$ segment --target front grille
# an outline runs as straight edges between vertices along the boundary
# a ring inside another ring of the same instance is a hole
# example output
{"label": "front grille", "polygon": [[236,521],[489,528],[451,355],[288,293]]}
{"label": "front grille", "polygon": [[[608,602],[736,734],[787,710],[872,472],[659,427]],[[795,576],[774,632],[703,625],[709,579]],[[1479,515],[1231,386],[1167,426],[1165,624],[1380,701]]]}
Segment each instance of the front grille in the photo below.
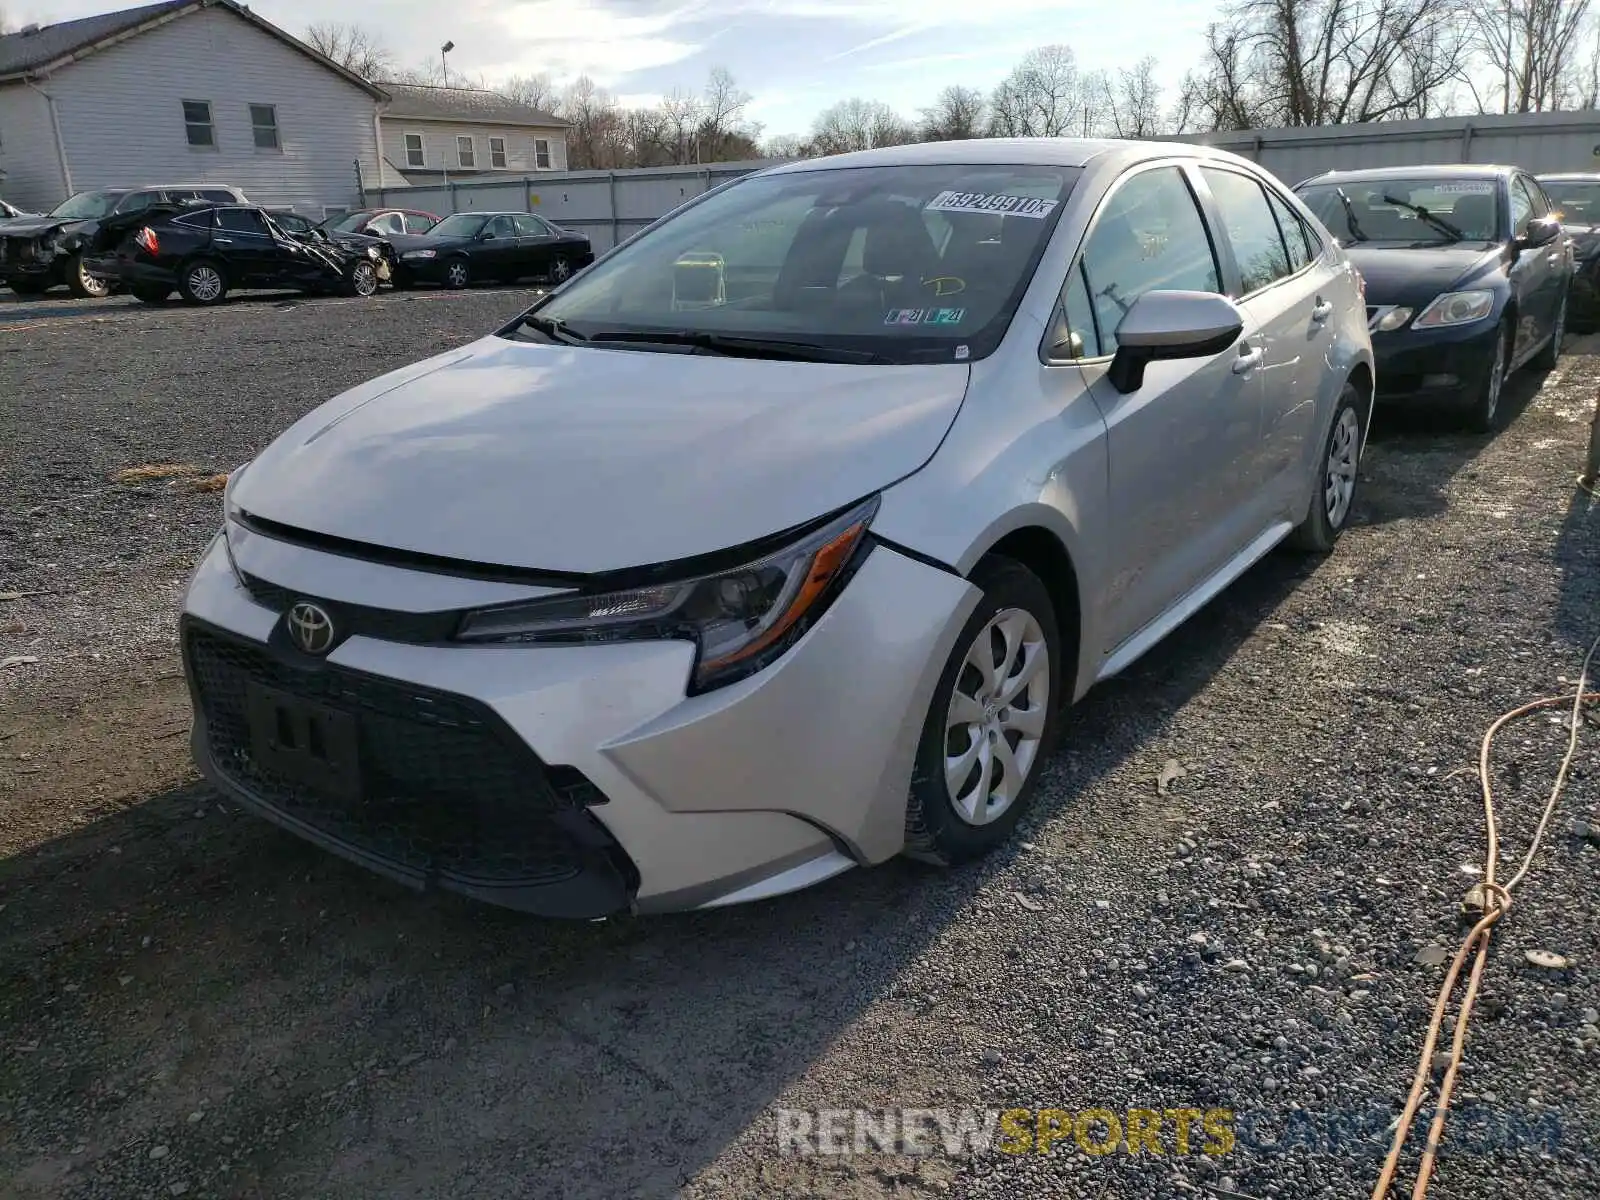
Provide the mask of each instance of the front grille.
{"label": "front grille", "polygon": [[[392,864],[406,874],[467,889],[554,886],[595,868],[625,877],[632,869],[620,847],[578,801],[597,793],[573,767],[559,767],[562,789],[554,788],[544,765],[490,710],[468,699],[321,663],[312,669],[292,666],[261,647],[191,623],[185,631],[185,653],[215,767],[263,806],[319,833],[336,848],[349,847]],[[331,798],[269,768],[255,759],[247,715],[247,688],[252,682],[357,717],[361,787],[352,799]]]}

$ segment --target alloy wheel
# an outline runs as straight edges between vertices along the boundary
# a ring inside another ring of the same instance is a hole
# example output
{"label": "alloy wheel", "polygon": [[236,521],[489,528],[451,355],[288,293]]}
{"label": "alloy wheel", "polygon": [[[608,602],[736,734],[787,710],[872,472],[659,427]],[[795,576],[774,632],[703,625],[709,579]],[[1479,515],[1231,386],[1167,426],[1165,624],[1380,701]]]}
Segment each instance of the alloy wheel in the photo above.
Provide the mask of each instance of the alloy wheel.
{"label": "alloy wheel", "polygon": [[220,296],[223,284],[220,274],[212,266],[201,264],[191,269],[188,278],[188,287],[191,294],[195,299],[205,302],[216,300]]}
{"label": "alloy wheel", "polygon": [[78,265],[78,274],[80,286],[86,295],[97,298],[105,296],[110,292],[109,284],[104,280],[91,274],[80,261]]}
{"label": "alloy wheel", "polygon": [[551,280],[558,283],[563,282],[572,275],[570,264],[563,258],[556,258],[552,264],[550,271]]}
{"label": "alloy wheel", "polygon": [[447,279],[450,285],[455,288],[465,288],[468,278],[468,269],[464,263],[457,262],[449,265],[447,269]]}
{"label": "alloy wheel", "polygon": [[1484,419],[1491,422],[1497,414],[1505,373],[1505,337],[1500,337],[1497,341],[1495,354],[1492,365],[1484,407]]}
{"label": "alloy wheel", "polygon": [[1036,762],[1047,722],[1051,673],[1048,644],[1038,620],[1022,608],[1006,608],[995,614],[969,646],[952,691],[946,722],[945,773],[948,796],[957,814],[970,825],[985,825],[1001,817],[1016,800]]}
{"label": "alloy wheel", "polygon": [[1356,484],[1360,443],[1360,425],[1358,416],[1352,407],[1347,406],[1342,409],[1332,432],[1326,467],[1325,492],[1325,510],[1330,528],[1336,530],[1341,527],[1349,511]]}
{"label": "alloy wheel", "polygon": [[352,286],[357,295],[364,297],[371,296],[377,289],[377,279],[376,272],[371,263],[362,262],[355,265],[352,274]]}

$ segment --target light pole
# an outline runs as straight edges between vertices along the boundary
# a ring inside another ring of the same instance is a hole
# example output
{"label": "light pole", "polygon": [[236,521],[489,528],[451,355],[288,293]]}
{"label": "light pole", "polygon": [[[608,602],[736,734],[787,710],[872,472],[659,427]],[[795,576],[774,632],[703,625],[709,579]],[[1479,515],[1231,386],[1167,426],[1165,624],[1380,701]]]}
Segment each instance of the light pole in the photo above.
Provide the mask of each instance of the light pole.
{"label": "light pole", "polygon": [[[447,40],[441,47],[441,78],[443,87],[448,88],[447,55],[454,47],[454,40]],[[444,183],[451,200],[451,212],[455,212],[453,193],[448,192],[449,186],[448,156],[450,151],[450,143],[448,138],[441,157]]]}

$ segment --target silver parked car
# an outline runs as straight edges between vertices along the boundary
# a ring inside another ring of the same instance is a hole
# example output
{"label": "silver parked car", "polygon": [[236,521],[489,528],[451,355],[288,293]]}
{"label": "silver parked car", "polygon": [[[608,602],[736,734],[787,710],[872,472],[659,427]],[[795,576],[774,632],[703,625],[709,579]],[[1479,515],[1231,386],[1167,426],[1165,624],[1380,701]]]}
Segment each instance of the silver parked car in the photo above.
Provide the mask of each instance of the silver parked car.
{"label": "silver parked car", "polygon": [[740,179],[691,202],[600,260],[497,333],[373,380],[314,409],[229,479],[224,527],[192,579],[182,620],[183,651],[197,716],[192,746],[204,774],[244,805],[326,847],[418,887],[434,885],[538,913],[586,917],[722,905],[783,893],[904,852],[943,865],[975,858],[1013,834],[1070,702],[1126,667],[1280,541],[1327,552],[1347,521],[1370,411],[1372,355],[1359,279],[1331,237],[1287,189],[1244,159],[1198,146],[1071,140],[983,141],[907,146],[786,165]]}

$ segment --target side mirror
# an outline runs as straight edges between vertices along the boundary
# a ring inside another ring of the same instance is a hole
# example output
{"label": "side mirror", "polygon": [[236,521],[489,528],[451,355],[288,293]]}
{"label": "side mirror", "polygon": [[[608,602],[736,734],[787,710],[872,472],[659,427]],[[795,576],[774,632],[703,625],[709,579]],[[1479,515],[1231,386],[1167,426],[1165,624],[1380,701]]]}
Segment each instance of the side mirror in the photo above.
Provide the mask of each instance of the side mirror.
{"label": "side mirror", "polygon": [[1214,293],[1187,291],[1150,291],[1136,298],[1116,329],[1118,348],[1108,371],[1109,382],[1124,395],[1139,389],[1143,385],[1145,365],[1153,361],[1209,357],[1228,349],[1243,332],[1244,316],[1231,299]]}
{"label": "side mirror", "polygon": [[492,231],[486,230],[479,234],[477,240],[484,241],[495,240],[496,235]]}
{"label": "side mirror", "polygon": [[1544,246],[1554,241],[1560,235],[1561,227],[1559,220],[1553,217],[1539,217],[1531,220],[1526,233],[1516,242],[1518,249],[1530,249]]}

